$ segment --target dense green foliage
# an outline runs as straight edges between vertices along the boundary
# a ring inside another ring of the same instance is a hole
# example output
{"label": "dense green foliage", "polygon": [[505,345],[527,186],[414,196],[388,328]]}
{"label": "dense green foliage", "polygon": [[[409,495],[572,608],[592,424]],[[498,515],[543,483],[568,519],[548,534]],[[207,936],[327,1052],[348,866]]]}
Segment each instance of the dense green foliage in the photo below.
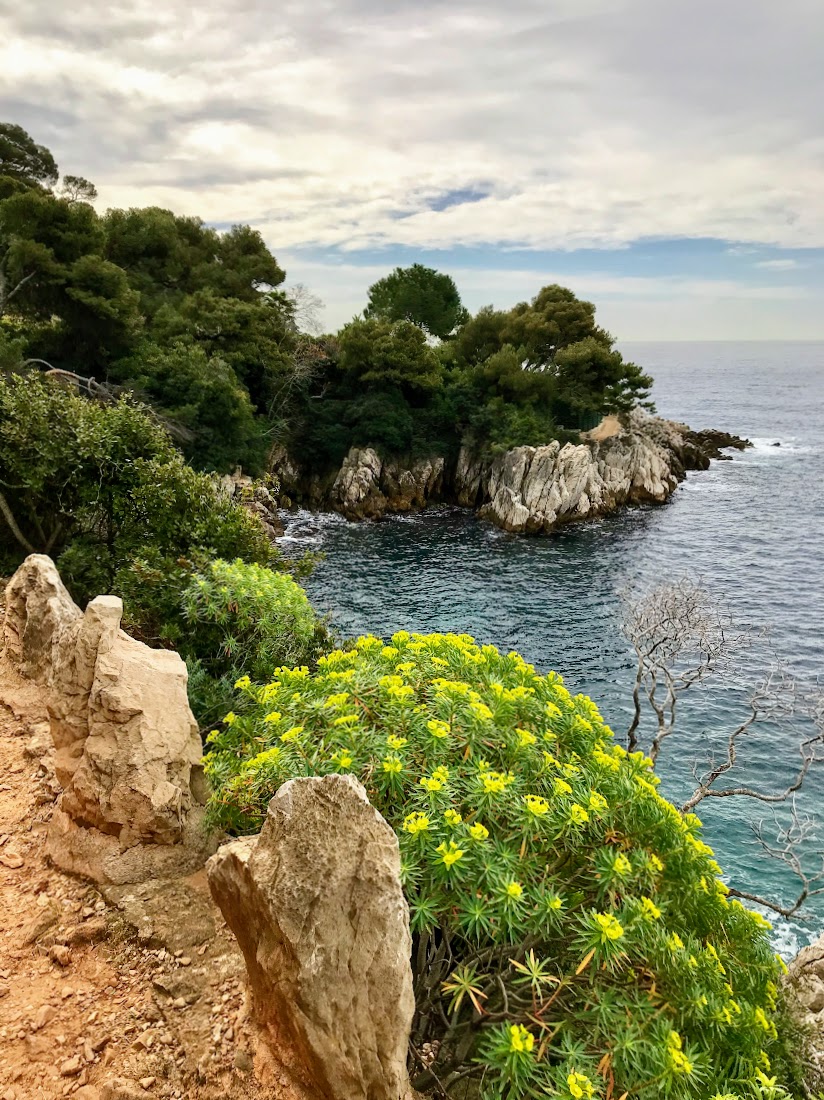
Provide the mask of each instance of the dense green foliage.
{"label": "dense green foliage", "polygon": [[192,577],[183,594],[184,629],[179,640],[179,648],[190,669],[190,701],[201,725],[216,721],[231,703],[236,679],[247,671],[256,678],[266,679],[273,668],[285,663],[312,664],[328,646],[328,633],[312,608],[303,589],[288,574],[238,560],[231,562],[215,559],[202,573]]}
{"label": "dense green foliage", "polygon": [[[240,704],[209,737],[208,773],[215,789],[210,810],[215,821],[240,832],[258,828],[274,790],[288,777],[350,772],[362,781],[371,800],[397,831],[411,916],[417,1011],[410,1048],[416,1086],[451,1088],[475,1076],[482,1098],[594,1097],[777,1097],[787,1095],[770,1076],[779,970],[761,918],[730,899],[694,814],[683,817],[658,794],[648,759],[616,746],[595,705],[584,696],[571,697],[557,675],[540,676],[519,656],[476,645],[469,636],[399,634],[388,644],[367,636],[350,651],[335,651],[319,661],[316,675],[304,667],[278,667],[269,683],[239,679]],[[424,1043],[439,1044],[431,1067],[418,1057]]]}
{"label": "dense green foliage", "polygon": [[446,339],[462,324],[468,320],[469,314],[462,304],[459,292],[452,277],[420,264],[414,264],[408,268],[399,267],[369,288],[367,305],[364,316],[392,322],[406,320],[418,325],[431,336]]}
{"label": "dense green foliage", "polygon": [[312,473],[325,473],[338,465],[350,447],[370,445],[393,457],[441,454],[453,458],[462,444],[487,452],[569,438],[608,411],[622,411],[646,400],[651,380],[615,350],[612,337],[596,324],[594,307],[560,286],[543,287],[532,301],[503,312],[488,306],[471,318],[452,277],[419,264],[398,268],[371,286],[364,313],[335,334],[319,338],[300,332],[300,298],[280,290],[285,274],[257,231],[241,224],[221,234],[199,220],[156,207],[95,212],[95,185],[77,175],[59,176],[53,156],[18,126],[0,124],[0,368],[24,358],[123,387],[150,404],[175,428],[175,437],[186,458],[199,469],[225,471],[239,465],[253,474],[263,472],[272,443],[282,443]]}
{"label": "dense green foliage", "polygon": [[9,568],[28,552],[45,552],[54,557],[75,598],[81,603],[103,591],[124,597],[126,622],[148,639],[174,639],[179,632],[180,594],[192,572],[206,567],[215,556],[266,562],[273,552],[257,520],[216,493],[212,479],[188,467],[160,424],[142,408],[127,399],[101,405],[70,392],[54,381],[23,375],[0,375],[0,551]]}

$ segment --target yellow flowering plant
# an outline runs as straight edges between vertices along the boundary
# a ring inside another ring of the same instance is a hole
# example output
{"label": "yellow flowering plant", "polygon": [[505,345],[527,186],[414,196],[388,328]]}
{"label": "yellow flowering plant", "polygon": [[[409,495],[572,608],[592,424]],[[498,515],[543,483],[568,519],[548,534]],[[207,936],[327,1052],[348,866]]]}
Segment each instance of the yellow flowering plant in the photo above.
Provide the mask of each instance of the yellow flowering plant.
{"label": "yellow flowering plant", "polygon": [[[726,896],[697,818],[684,818],[659,794],[648,758],[617,746],[593,701],[571,695],[557,674],[540,675],[518,655],[476,645],[468,635],[398,633],[387,644],[369,636],[319,659],[316,672],[282,666],[263,685],[240,678],[241,705],[210,734],[206,767],[214,792],[208,809],[213,822],[236,833],[259,829],[273,793],[287,778],[347,771],[361,780],[371,801],[398,833],[403,880],[410,909],[417,1011],[409,1060],[413,1084],[420,1092],[475,1077],[480,1100],[587,1100],[627,1094],[640,1099],[692,1100],[716,1092],[750,1100],[760,1097],[757,1073],[776,1041],[776,995],[780,970],[761,920]],[[437,1054],[424,1062],[417,1055],[425,1043]]]}

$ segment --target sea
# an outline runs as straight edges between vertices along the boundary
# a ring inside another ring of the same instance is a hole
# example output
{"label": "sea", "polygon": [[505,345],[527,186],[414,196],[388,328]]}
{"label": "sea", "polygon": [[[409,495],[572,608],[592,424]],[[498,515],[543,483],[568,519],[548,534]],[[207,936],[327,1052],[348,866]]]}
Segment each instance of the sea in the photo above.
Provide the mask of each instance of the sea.
{"label": "sea", "polygon": [[[731,670],[692,689],[680,700],[676,726],[657,764],[664,794],[680,803],[694,787],[694,774],[709,758],[723,756],[729,733],[745,719],[751,690],[774,669],[796,685],[783,712],[752,728],[742,741],[732,783],[771,792],[787,787],[798,768],[800,742],[816,732],[803,700],[824,697],[824,343],[624,343],[622,353],[652,373],[657,412],[696,428],[713,427],[749,438],[754,446],[687,478],[665,505],[627,508],[616,516],[575,524],[547,537],[510,536],[467,512],[442,508],[373,523],[350,523],[337,516],[296,512],[288,518],[283,551],[322,550],[325,557],[305,586],[315,606],[344,638],[370,632],[388,638],[395,630],[460,632],[524,655],[540,671],[557,670],[571,691],[590,694],[619,738],[628,728],[634,660],[621,628],[622,593],[685,577],[700,582],[752,642]],[[821,871],[824,848],[824,761],[812,767],[793,803],[770,804],[744,797],[707,800],[697,809],[730,886],[786,905],[799,894],[799,880],[786,862],[767,855],[763,845],[785,847],[788,828],[803,838],[791,848],[808,878]],[[788,919],[763,911],[773,921],[775,946],[787,958],[824,931],[824,878],[804,908]]]}

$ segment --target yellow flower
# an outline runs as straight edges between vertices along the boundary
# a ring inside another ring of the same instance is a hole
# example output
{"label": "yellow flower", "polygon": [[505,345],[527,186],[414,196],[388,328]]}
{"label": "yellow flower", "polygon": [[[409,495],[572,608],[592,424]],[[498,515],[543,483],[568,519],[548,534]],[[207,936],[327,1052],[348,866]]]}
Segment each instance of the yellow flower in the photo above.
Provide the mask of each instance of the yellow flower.
{"label": "yellow flower", "polygon": [[509,1025],[509,1052],[518,1054],[529,1053],[533,1050],[534,1044],[534,1036],[522,1025]]}
{"label": "yellow flower", "polygon": [[667,1050],[669,1065],[673,1072],[688,1075],[692,1074],[693,1070],[693,1066],[682,1050],[682,1040],[679,1034],[674,1031],[670,1031],[667,1043]]}
{"label": "yellow flower", "polygon": [[[237,720],[237,716],[233,712],[229,712],[223,719],[224,724],[231,725]],[[278,714],[278,719],[280,716]]]}
{"label": "yellow flower", "polygon": [[282,734],[280,738],[281,742],[290,742],[296,740],[299,735],[303,732],[305,726],[298,725],[291,728]]}
{"label": "yellow flower", "polygon": [[518,901],[523,895],[523,887],[516,881],[511,881],[505,885],[505,893],[507,897]]}
{"label": "yellow flower", "polygon": [[669,936],[667,941],[671,951],[674,953],[679,950],[684,950],[685,946],[679,935],[674,932]]}
{"label": "yellow flower", "polygon": [[247,689],[250,687],[251,683],[250,677],[248,675],[244,675],[237,680],[234,685],[235,689]]}
{"label": "yellow flower", "polygon": [[408,685],[405,684],[401,685],[392,685],[387,690],[387,694],[393,698],[398,699],[405,699],[414,695],[414,689]]}
{"label": "yellow flower", "polygon": [[661,918],[661,911],[648,896],[642,896],[641,903],[644,919],[649,920],[656,920]]}
{"label": "yellow flower", "polygon": [[552,702],[548,702],[545,707],[545,713],[551,718],[560,717],[562,712],[556,704]]}
{"label": "yellow flower", "polygon": [[649,854],[648,861],[654,872],[660,874],[664,869],[664,864],[658,856],[654,854]]}
{"label": "yellow flower", "polygon": [[403,829],[413,835],[416,835],[428,830],[430,826],[430,819],[423,813],[415,811],[405,817],[403,825]]}
{"label": "yellow flower", "polygon": [[440,740],[449,736],[450,728],[449,724],[440,720],[434,719],[427,722],[427,728],[432,735]]}
{"label": "yellow flower", "polygon": [[452,808],[448,808],[444,813],[444,817],[448,824],[452,826],[456,826],[462,823],[462,816],[459,812]]}
{"label": "yellow flower", "polygon": [[398,654],[398,650],[393,646],[384,646],[381,651],[382,657],[396,657]]}
{"label": "yellow flower", "polygon": [[489,831],[484,825],[478,822],[469,827],[469,833],[470,837],[477,841],[483,841],[489,838]]}
{"label": "yellow flower", "polygon": [[491,794],[501,793],[509,785],[514,782],[514,775],[510,772],[506,774],[494,771],[490,771],[482,773],[481,777],[484,793]]}
{"label": "yellow flower", "polygon": [[594,1095],[594,1087],[591,1081],[586,1075],[575,1072],[568,1074],[567,1082],[570,1094],[575,1100],[590,1100]]}
{"label": "yellow flower", "polygon": [[432,777],[425,777],[425,776],[420,779],[420,785],[424,787],[428,792],[433,793],[442,790],[445,784],[443,780],[434,776]]}
{"label": "yellow flower", "polygon": [[609,941],[616,941],[624,936],[624,929],[620,923],[612,914],[602,913],[593,913],[593,919],[599,930],[601,943],[605,944]]}
{"label": "yellow flower", "polygon": [[477,718],[484,721],[490,721],[493,717],[493,713],[488,706],[481,702],[474,701],[470,703],[470,708]]}
{"label": "yellow flower", "polygon": [[338,717],[334,719],[333,724],[334,726],[347,725],[353,724],[358,722],[359,718],[359,714],[346,714]]}
{"label": "yellow flower", "polygon": [[581,825],[589,822],[589,815],[585,809],[577,803],[573,803],[569,808],[568,819],[573,825]]}
{"label": "yellow flower", "polygon": [[346,702],[349,697],[349,692],[344,691],[342,692],[330,695],[325,701],[323,705],[326,706],[337,706]]}
{"label": "yellow flower", "polygon": [[441,855],[441,861],[448,870],[451,867],[462,858],[464,854],[464,850],[460,849],[454,841],[449,841],[449,843],[443,842],[435,849]]}
{"label": "yellow flower", "polygon": [[524,801],[527,811],[535,816],[542,816],[548,813],[550,808],[549,802],[545,798],[535,795],[526,795]]}
{"label": "yellow flower", "polygon": [[408,661],[400,663],[396,667],[396,672],[401,673],[407,673],[415,669],[415,662]]}
{"label": "yellow flower", "polygon": [[390,734],[387,738],[387,745],[395,750],[399,750],[405,746],[409,741],[405,738]]}
{"label": "yellow flower", "polygon": [[537,740],[536,736],[529,731],[520,728],[515,731],[518,737],[520,746],[527,747],[535,744]]}
{"label": "yellow flower", "polygon": [[560,795],[572,794],[572,786],[564,780],[560,778],[556,778],[553,782],[556,793]]}
{"label": "yellow flower", "polygon": [[344,770],[348,769],[352,766],[353,760],[352,754],[345,750],[342,750],[335,754],[331,759],[339,768]]}
{"label": "yellow flower", "polygon": [[605,811],[608,807],[607,799],[598,792],[592,791],[589,797],[588,804],[590,810],[597,814]]}
{"label": "yellow flower", "polygon": [[618,854],[613,861],[613,872],[620,877],[624,877],[630,874],[632,870],[631,862],[624,854]]}
{"label": "yellow flower", "polygon": [[385,772],[391,774],[397,774],[401,772],[403,766],[401,760],[395,756],[389,756],[382,761],[382,767]]}

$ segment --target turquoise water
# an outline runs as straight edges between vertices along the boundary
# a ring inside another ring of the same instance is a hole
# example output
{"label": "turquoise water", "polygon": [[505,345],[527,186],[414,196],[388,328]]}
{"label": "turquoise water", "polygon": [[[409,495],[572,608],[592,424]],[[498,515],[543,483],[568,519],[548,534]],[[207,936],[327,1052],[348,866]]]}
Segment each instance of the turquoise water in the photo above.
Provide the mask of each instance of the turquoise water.
{"label": "turquoise water", "polygon": [[[653,372],[658,411],[696,427],[715,427],[750,437],[755,448],[692,475],[665,506],[634,508],[616,517],[573,526],[547,538],[511,537],[465,513],[441,510],[369,524],[350,524],[337,517],[298,513],[289,524],[285,543],[322,548],[328,557],[307,584],[313,601],[344,635],[371,632],[386,636],[398,629],[465,632],[505,649],[517,649],[540,670],[557,669],[572,690],[590,693],[617,734],[626,729],[633,660],[619,631],[620,592],[631,581],[653,583],[683,575],[702,578],[742,625],[770,628],[770,637],[754,646],[737,677],[685,695],[677,729],[658,762],[665,792],[678,801],[690,788],[692,765],[742,720],[748,684],[759,678],[774,655],[801,681],[812,683],[824,668],[824,344],[695,344],[625,345],[621,350]],[[772,822],[771,808],[751,800],[731,799],[702,804],[705,832],[733,886],[786,899],[794,896],[795,882],[781,865],[762,859],[750,832],[753,821]],[[792,773],[797,741],[809,728],[798,718],[749,737],[739,779],[763,786],[777,785]],[[788,954],[824,930],[824,894],[809,906],[807,920],[776,921],[776,943]],[[824,762],[797,799],[798,811],[819,818],[824,843]],[[815,841],[807,842],[809,868],[816,867]]]}

